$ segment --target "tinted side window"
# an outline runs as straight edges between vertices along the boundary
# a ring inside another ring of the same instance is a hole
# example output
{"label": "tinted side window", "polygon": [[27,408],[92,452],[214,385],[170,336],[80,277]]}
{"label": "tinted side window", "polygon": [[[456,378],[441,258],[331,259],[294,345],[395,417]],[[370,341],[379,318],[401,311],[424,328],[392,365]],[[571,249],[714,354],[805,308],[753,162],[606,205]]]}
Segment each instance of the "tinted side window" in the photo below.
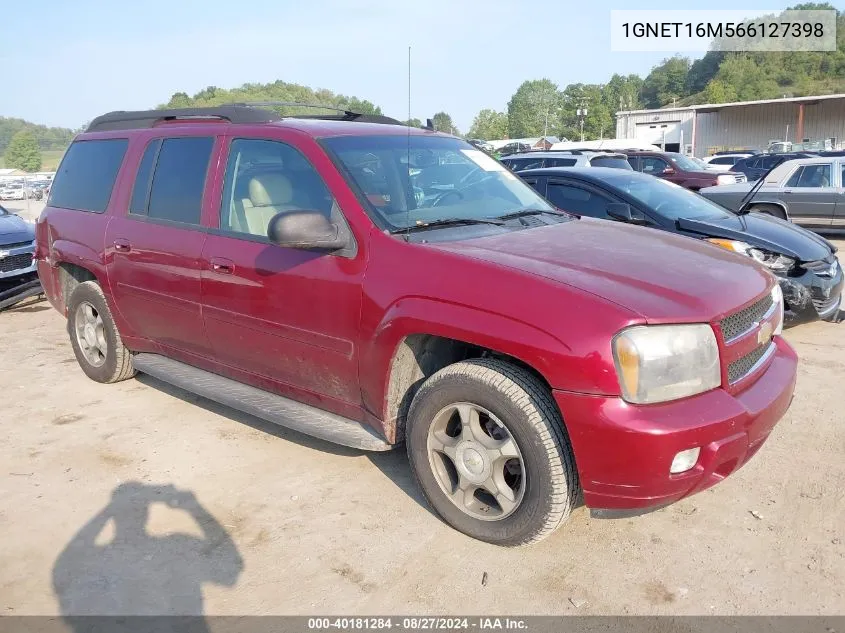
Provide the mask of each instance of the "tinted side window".
{"label": "tinted side window", "polygon": [[640,171],[640,166],[636,157],[628,156],[627,161],[634,171],[635,170]]}
{"label": "tinted side window", "polygon": [[106,210],[114,185],[128,145],[128,139],[109,139],[74,142],[67,151],[51,187],[51,194],[48,204],[52,206],[101,213]]}
{"label": "tinted side window", "polygon": [[199,225],[203,191],[214,139],[210,137],[185,137],[183,138],[168,138],[163,141],[160,149],[150,192],[148,210],[149,217]]}
{"label": "tinted side window", "polygon": [[536,159],[527,158],[525,159],[515,159],[511,161],[509,165],[512,170],[516,172],[531,169],[543,167],[543,163],[542,159]]}
{"label": "tinted side window", "polygon": [[146,149],[138,168],[137,174],[135,180],[129,209],[130,213],[141,214],[145,214],[147,210],[147,203],[154,163],[161,145],[161,140],[157,139],[150,142]]}
{"label": "tinted side window", "polygon": [[549,182],[548,187],[547,197],[557,208],[596,218],[609,219],[606,210],[609,199],[594,192],[574,186]]}
{"label": "tinted side window", "polygon": [[577,163],[577,159],[571,158],[550,158],[546,160],[546,167],[568,167],[573,166]]}
{"label": "tinted side window", "polygon": [[794,187],[798,186],[798,183],[804,168],[800,166],[792,175],[785,184],[786,187]]}
{"label": "tinted side window", "polygon": [[625,159],[613,157],[599,156],[590,159],[590,165],[597,167],[604,167],[631,170],[631,167]]}
{"label": "tinted side window", "polygon": [[641,172],[649,174],[661,174],[669,165],[663,160],[659,158],[649,157],[641,157]]}
{"label": "tinted side window", "polygon": [[779,156],[767,156],[762,158],[759,167],[765,169],[769,169],[779,164],[784,161],[784,158]]}
{"label": "tinted side window", "polygon": [[730,157],[727,156],[723,157],[718,157],[713,159],[709,161],[709,164],[720,165],[732,165],[738,160],[734,157]]}
{"label": "tinted side window", "polygon": [[298,150],[282,142],[252,139],[237,139],[232,142],[226,172],[220,220],[220,229],[258,236],[266,236],[269,222],[276,214],[307,210],[320,212],[330,219],[339,211],[334,208],[334,201],[326,185],[314,167]]}

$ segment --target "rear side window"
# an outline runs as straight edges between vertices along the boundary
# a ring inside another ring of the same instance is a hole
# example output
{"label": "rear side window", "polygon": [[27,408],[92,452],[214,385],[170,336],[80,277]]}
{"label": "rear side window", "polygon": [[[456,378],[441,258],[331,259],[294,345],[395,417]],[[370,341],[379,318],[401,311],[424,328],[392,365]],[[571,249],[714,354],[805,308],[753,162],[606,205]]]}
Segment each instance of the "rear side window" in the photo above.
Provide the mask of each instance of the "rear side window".
{"label": "rear side window", "polygon": [[547,197],[557,208],[596,218],[609,219],[606,210],[609,199],[599,194],[578,187],[555,183],[549,183]]}
{"label": "rear side window", "polygon": [[596,167],[603,167],[623,169],[628,170],[632,170],[632,167],[626,159],[614,157],[607,157],[600,156],[590,159],[590,165]]}
{"label": "rear side window", "polygon": [[709,161],[709,164],[718,165],[733,165],[738,158],[727,156],[719,157],[713,159]]}
{"label": "rear side window", "polygon": [[550,158],[546,160],[546,167],[570,167],[575,165],[578,159],[570,158]]}
{"label": "rear side window", "polygon": [[190,224],[200,224],[202,198],[209,161],[214,141],[213,137],[185,137],[163,139],[159,152],[150,189],[147,215],[151,218],[155,218]]}
{"label": "rear side window", "polygon": [[128,139],[107,139],[74,142],[67,151],[61,163],[59,170],[54,179],[48,204],[55,207],[102,213],[106,210],[117,176],[128,146]]}

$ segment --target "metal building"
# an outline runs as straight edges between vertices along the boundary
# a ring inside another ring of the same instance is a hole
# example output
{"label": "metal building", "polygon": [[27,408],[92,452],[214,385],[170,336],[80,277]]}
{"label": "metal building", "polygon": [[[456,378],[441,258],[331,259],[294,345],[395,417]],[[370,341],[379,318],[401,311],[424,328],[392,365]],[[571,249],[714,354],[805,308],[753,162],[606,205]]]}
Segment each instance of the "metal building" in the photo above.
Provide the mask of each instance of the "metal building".
{"label": "metal building", "polygon": [[845,137],[845,94],[814,96],[717,104],[705,104],[683,107],[617,112],[617,139],[632,139],[665,147],[666,151],[679,151],[689,155],[704,157],[719,151],[750,148],[765,151],[772,141],[790,141],[797,144],[815,143],[834,149],[842,148]]}

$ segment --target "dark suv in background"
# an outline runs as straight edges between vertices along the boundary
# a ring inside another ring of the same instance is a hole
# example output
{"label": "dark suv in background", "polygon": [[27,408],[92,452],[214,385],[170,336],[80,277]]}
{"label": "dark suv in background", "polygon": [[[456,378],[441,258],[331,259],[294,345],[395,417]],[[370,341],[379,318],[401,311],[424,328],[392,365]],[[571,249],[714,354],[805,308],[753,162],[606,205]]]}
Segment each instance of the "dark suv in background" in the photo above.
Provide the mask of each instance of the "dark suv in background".
{"label": "dark suv in background", "polygon": [[658,177],[674,183],[691,190],[696,191],[704,187],[745,182],[745,176],[727,171],[722,172],[704,169],[698,163],[679,153],[631,150],[623,152],[627,155],[631,167],[636,171]]}
{"label": "dark suv in background", "polygon": [[775,167],[788,160],[812,157],[812,154],[799,152],[791,153],[760,154],[739,160],[730,169],[730,171],[743,174],[746,176],[748,182],[756,181],[767,172]]}

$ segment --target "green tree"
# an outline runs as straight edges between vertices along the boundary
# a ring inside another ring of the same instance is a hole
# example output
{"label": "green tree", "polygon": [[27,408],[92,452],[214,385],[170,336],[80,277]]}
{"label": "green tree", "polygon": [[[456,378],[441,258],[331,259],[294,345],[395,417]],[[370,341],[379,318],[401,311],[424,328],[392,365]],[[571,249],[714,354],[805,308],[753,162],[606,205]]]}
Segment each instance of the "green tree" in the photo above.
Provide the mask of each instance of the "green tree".
{"label": "green tree", "polygon": [[435,130],[455,135],[460,135],[460,133],[456,126],[455,126],[451,117],[448,113],[442,111],[435,114],[432,118]]}
{"label": "green tree", "polygon": [[411,127],[422,127],[422,124],[423,125],[421,120],[417,118],[412,118],[401,122],[405,125]]}
{"label": "green tree", "polygon": [[508,130],[510,138],[538,137],[547,132],[551,136],[555,131],[555,122],[561,107],[562,97],[557,85],[549,79],[524,81],[514,94],[508,104]]}
{"label": "green tree", "polygon": [[40,151],[37,140],[32,133],[24,131],[20,131],[13,136],[9,143],[4,155],[4,160],[6,167],[20,169],[27,172],[34,172],[40,169],[42,160]]}
{"label": "green tree", "polygon": [[690,69],[690,59],[679,56],[675,56],[665,60],[653,69],[645,79],[642,86],[641,97],[647,108],[658,108],[672,103],[673,99],[681,99],[687,95],[686,89],[687,75]]}
{"label": "green tree", "polygon": [[490,109],[482,109],[476,116],[467,135],[470,139],[493,140],[498,140],[507,138],[508,134],[508,114]]}

